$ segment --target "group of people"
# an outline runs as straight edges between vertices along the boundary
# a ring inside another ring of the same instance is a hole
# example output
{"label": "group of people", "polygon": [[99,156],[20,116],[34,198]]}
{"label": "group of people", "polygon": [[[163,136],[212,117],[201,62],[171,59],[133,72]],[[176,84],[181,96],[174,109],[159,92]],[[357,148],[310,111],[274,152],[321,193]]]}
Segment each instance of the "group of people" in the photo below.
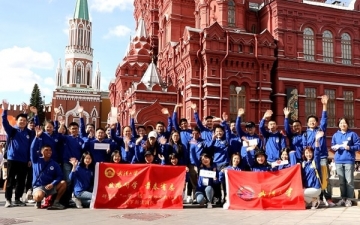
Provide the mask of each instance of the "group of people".
{"label": "group of people", "polygon": [[[240,107],[236,121],[228,121],[228,116],[224,113],[221,118],[206,116],[202,122],[197,112],[197,104],[191,104],[197,126],[190,128],[188,122],[185,118],[178,119],[178,110],[182,105],[176,105],[172,117],[165,107],[161,113],[168,115],[167,128],[162,120],[157,123],[155,129],[147,134],[144,126],[135,126],[134,116],[136,112],[132,110],[130,114],[130,126],[121,127],[119,123],[108,125],[107,129],[97,128],[92,124],[85,124],[83,117],[83,108],[79,108],[80,125],[72,121],[67,127],[55,108],[57,121],[45,121],[44,127],[39,126],[36,107],[28,107],[35,116],[34,120],[28,124],[26,111],[16,117],[16,126],[11,126],[7,120],[8,103],[3,101],[3,125],[8,137],[4,155],[7,160],[7,179],[5,195],[6,201],[5,207],[26,205],[21,199],[28,179],[32,180],[31,186],[26,192],[31,194],[37,208],[42,208],[42,200],[51,198],[52,203],[49,209],[65,209],[73,194],[77,208],[89,207],[94,183],[94,166],[96,162],[163,164],[161,165],[185,166],[187,173],[184,191],[184,201],[212,208],[214,204],[223,204],[226,200],[225,170],[235,170],[260,172],[281,170],[297,164],[301,164],[305,203],[312,209],[316,209],[320,204],[321,199],[325,205],[332,205],[328,181],[329,172],[327,163],[328,149],[324,135],[327,127],[327,104],[328,98],[325,94],[321,99],[323,110],[320,122],[315,115],[307,117],[307,129],[303,131],[300,120],[290,121],[288,108],[284,108],[284,133],[278,130],[276,121],[272,120],[272,110],[267,110],[259,124],[261,136],[256,133],[255,122],[245,122],[245,130],[242,129],[242,120],[245,110]],[[339,130],[332,136],[331,147],[335,152],[336,171],[340,181],[341,200],[336,204],[351,206],[350,198],[354,196],[355,151],[360,150],[360,144],[357,134],[351,131],[346,118],[340,118],[339,123]],[[15,186],[15,201],[12,203],[12,191]],[[212,173],[201,173],[202,170],[212,171]]]}

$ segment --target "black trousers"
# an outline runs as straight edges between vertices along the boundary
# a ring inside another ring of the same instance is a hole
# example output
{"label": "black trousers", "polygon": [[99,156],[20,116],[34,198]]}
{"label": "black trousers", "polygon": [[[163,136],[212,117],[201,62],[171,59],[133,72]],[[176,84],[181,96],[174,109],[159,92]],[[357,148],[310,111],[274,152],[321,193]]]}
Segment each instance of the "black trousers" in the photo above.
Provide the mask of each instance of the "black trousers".
{"label": "black trousers", "polygon": [[27,168],[27,175],[25,187],[25,191],[27,192],[28,190],[32,190],[33,173],[33,169],[32,166],[28,167]]}
{"label": "black trousers", "polygon": [[25,184],[26,177],[28,169],[28,163],[26,162],[22,162],[18,161],[8,160],[7,163],[7,183],[5,192],[5,196],[6,200],[11,201],[12,197],[13,188],[15,187],[15,200],[20,200],[24,192]]}

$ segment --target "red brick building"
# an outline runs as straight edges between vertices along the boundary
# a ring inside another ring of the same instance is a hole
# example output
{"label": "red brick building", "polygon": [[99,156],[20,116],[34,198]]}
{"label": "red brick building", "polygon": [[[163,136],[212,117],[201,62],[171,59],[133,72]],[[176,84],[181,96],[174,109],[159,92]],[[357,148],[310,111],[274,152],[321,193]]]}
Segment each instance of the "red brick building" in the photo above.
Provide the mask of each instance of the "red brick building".
{"label": "red brick building", "polygon": [[[179,115],[193,122],[191,103],[197,103],[201,117],[208,115],[220,116],[222,112],[227,112],[233,120],[240,106],[246,109],[244,120],[258,123],[266,109],[273,109],[276,122],[283,124],[283,107],[288,106],[293,109],[292,117],[299,119],[305,123],[306,117],[311,114],[321,115],[320,95],[326,94],[330,96],[329,107],[328,136],[332,135],[337,126],[337,119],[343,116],[350,118],[352,127],[360,127],[360,121],[355,116],[355,112],[360,110],[360,79],[358,75],[360,71],[360,44],[359,40],[360,16],[360,0],[354,0],[347,4],[337,2],[333,4],[322,1],[292,0],[227,0],[221,1],[199,0],[134,0],[134,17],[137,22],[136,35],[131,42],[123,60],[116,71],[114,81],[109,85],[111,104],[118,107],[123,117],[123,125],[128,123],[128,108],[137,109],[137,122],[151,125],[164,117],[160,111],[161,107],[169,107],[171,112],[176,102],[184,105]],[[158,70],[151,69],[154,80],[149,81],[145,76],[155,64]],[[146,117],[151,112],[152,116]]]}

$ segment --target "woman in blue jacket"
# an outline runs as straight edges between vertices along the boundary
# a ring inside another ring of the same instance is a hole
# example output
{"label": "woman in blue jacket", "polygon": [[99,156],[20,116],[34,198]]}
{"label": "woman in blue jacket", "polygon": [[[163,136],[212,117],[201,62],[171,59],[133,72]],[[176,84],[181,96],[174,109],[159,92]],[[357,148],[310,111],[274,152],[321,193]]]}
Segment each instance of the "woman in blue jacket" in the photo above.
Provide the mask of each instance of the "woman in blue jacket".
{"label": "woman in blue jacket", "polygon": [[323,137],[324,133],[323,131],[317,131],[315,138],[315,150],[310,146],[306,147],[303,153],[302,172],[302,179],[304,191],[304,195],[305,203],[309,204],[312,203],[311,209],[317,209],[320,203],[319,196],[321,192],[321,183],[319,173],[321,167],[320,164],[320,139]]}
{"label": "woman in blue jacket", "polygon": [[341,118],[338,123],[339,129],[332,137],[331,148],[335,151],[335,156],[334,158],[336,167],[336,171],[339,177],[341,197],[342,199],[336,204],[339,206],[346,205],[344,206],[348,207],[352,206],[352,202],[348,198],[354,198],[354,182],[355,160],[355,151],[358,151],[360,148],[360,142],[357,134],[349,129],[349,124],[347,118]]}
{"label": "woman in blue jacket", "polygon": [[75,158],[70,158],[70,163],[73,165],[71,173],[69,174],[69,178],[74,184],[74,192],[76,207],[78,208],[89,207],[91,202],[94,180],[94,169],[92,157],[89,152],[84,152],[80,160],[80,164]]}
{"label": "woman in blue jacket", "polygon": [[[219,184],[218,171],[216,167],[212,162],[212,159],[210,155],[204,152],[201,156],[201,162],[197,187],[195,195],[195,197],[200,206],[204,206],[206,202],[207,204],[207,208],[212,208],[212,202],[214,195],[214,185]],[[214,173],[214,177],[202,176],[201,170],[209,171],[213,171]]]}

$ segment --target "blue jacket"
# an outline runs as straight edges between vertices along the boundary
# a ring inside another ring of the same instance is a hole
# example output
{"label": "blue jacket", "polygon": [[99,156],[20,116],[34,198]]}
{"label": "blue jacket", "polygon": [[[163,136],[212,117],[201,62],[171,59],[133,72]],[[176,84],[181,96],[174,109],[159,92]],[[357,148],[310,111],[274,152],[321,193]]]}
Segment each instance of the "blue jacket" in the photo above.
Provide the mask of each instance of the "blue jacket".
{"label": "blue jacket", "polygon": [[64,163],[68,163],[70,158],[75,158],[79,161],[83,152],[82,147],[84,143],[84,140],[79,136],[75,137],[70,135],[59,135],[59,136],[61,140],[64,144],[63,149],[63,161]]}
{"label": "blue jacket", "polygon": [[[215,165],[213,165],[208,168],[203,166],[199,168],[199,175],[201,170],[215,171],[216,173],[216,178],[218,179],[214,180],[213,178],[208,178],[200,176],[198,178],[198,184],[196,190],[196,192],[200,192],[204,193],[207,186],[212,186],[213,188],[213,185],[219,183],[219,174],[217,170]],[[207,185],[205,185],[205,179],[208,180]]]}
{"label": "blue jacket", "polygon": [[83,118],[80,118],[80,122],[79,126],[80,136],[84,141],[85,142],[89,140],[90,140],[90,141],[95,139],[95,137],[89,138],[88,135],[90,134],[86,133],[86,128],[85,123]]}
{"label": "blue jacket", "polygon": [[157,147],[153,146],[146,150],[145,149],[146,142],[143,144],[135,145],[135,157],[133,157],[133,161],[130,163],[146,163],[145,159],[145,155],[144,155],[146,151],[151,151],[154,155],[154,163],[162,163],[158,156],[160,154],[164,156],[166,160],[166,157],[167,159],[169,155],[166,151],[166,150],[165,146],[161,145],[162,144],[157,143]]}
{"label": "blue jacket", "polygon": [[[225,172],[221,171],[219,173],[219,181],[223,183],[224,181],[225,183]],[[223,169],[226,170],[230,170],[241,171],[241,168],[238,167],[228,166],[225,168]]]}
{"label": "blue jacket", "polygon": [[52,154],[51,158],[55,161],[59,163],[63,162],[62,161],[62,156],[63,144],[60,138],[58,133],[54,131],[51,135],[49,133],[45,132],[42,133],[40,137],[42,141],[40,148],[45,145],[49,145],[50,146],[52,150]]}
{"label": "blue jacket", "polygon": [[345,150],[345,148],[341,147],[336,151],[334,159],[336,164],[354,164],[355,160],[355,151],[358,151],[360,148],[360,141],[357,134],[356,133],[349,130],[348,131],[344,133],[339,130],[332,136],[331,146],[344,144],[342,143],[347,142],[347,144],[350,148],[349,150]]}
{"label": "blue jacket", "polygon": [[197,140],[193,139],[189,142],[189,147],[190,163],[191,165],[195,165],[198,167],[199,167],[201,163],[200,161],[200,157],[202,153],[203,153],[206,146],[206,144],[201,137]]}
{"label": "blue jacket", "polygon": [[289,122],[289,118],[285,118],[284,123],[284,128],[286,132],[287,136],[289,140],[290,149],[296,151],[296,158],[298,161],[298,162],[302,161],[303,147],[302,138],[302,134],[296,134],[292,132]]}
{"label": "blue jacket", "polygon": [[[307,161],[303,161],[302,164],[302,175],[303,187],[306,188],[315,188],[320,189],[321,187],[320,181],[316,174],[316,169],[320,174],[320,148],[318,147],[316,147],[314,153],[314,155],[313,160]],[[326,138],[321,138],[324,139]],[[314,166],[315,163],[315,168]],[[314,164],[313,162],[314,160]]]}
{"label": "blue jacket", "polygon": [[74,185],[74,193],[75,197],[77,197],[84,191],[93,192],[94,176],[94,172],[93,170],[88,168],[82,167],[79,165],[78,165],[73,173],[73,170],[69,175],[69,179],[72,180],[72,181]]}
{"label": "blue jacket", "polygon": [[267,160],[270,162],[273,162],[279,159],[281,149],[285,148],[286,144],[285,137],[278,131],[274,133],[271,132],[266,130],[265,125],[265,121],[263,118],[260,122],[259,126],[261,134],[263,135],[265,144],[264,145],[266,154],[268,158]]}
{"label": "blue jacket", "polygon": [[[178,160],[178,165],[188,165],[189,159],[189,152],[188,152],[186,147],[181,143],[178,144],[181,145],[181,149],[182,153],[180,155],[179,150],[179,149],[178,145],[175,144],[171,145],[170,143],[166,143],[164,147],[166,148],[166,151],[168,154],[169,155],[173,153],[179,154],[178,155],[179,159]],[[168,163],[170,163],[169,162],[168,158],[165,158],[165,162]]]}
{"label": "blue jacket", "polygon": [[32,183],[33,187],[36,187],[45,186],[49,184],[56,185],[61,182],[62,178],[63,178],[63,174],[60,167],[58,163],[51,159],[47,161],[45,161],[43,157],[39,157],[38,150],[39,149],[42,141],[36,138],[32,143],[31,148],[31,159],[33,170],[33,179]]}
{"label": "blue jacket", "polygon": [[195,112],[194,115],[195,121],[201,132],[201,137],[206,141],[210,142],[212,141],[213,131],[205,127],[202,123],[197,112]]}
{"label": "blue jacket", "polygon": [[[316,129],[311,129],[307,128],[306,132],[302,135],[302,138],[303,148],[307,148],[305,147],[310,146],[314,149],[315,149],[315,138],[316,132],[320,130],[326,133],[327,125],[327,112],[323,110],[322,115],[320,122],[320,127],[314,128]],[[326,138],[321,138],[320,141],[320,155],[321,159],[329,157],[328,156],[328,151],[326,143]]]}
{"label": "blue jacket", "polygon": [[7,135],[10,135],[15,134],[11,139],[10,137],[10,141],[8,144],[7,155],[7,159],[10,160],[22,162],[29,162],[30,160],[30,148],[32,141],[33,140],[35,136],[35,132],[30,130],[26,127],[22,130],[17,126],[12,127],[9,123],[8,119],[7,118],[7,110],[4,110],[2,116],[3,126]]}
{"label": "blue jacket", "polygon": [[249,150],[251,151],[247,151],[246,161],[247,161],[249,168],[250,166],[251,171],[256,172],[272,171],[271,165],[269,164],[265,161],[265,163],[261,165],[257,163],[255,156],[255,150]]}
{"label": "blue jacket", "polygon": [[290,152],[289,155],[288,164],[285,164],[273,167],[272,170],[272,171],[276,171],[291,167],[292,166],[296,165],[297,161],[296,154],[296,152]]}
{"label": "blue jacket", "polygon": [[180,133],[180,137],[183,144],[186,146],[188,142],[192,139],[192,131],[191,129],[187,129],[183,130],[181,129],[178,123],[177,117],[177,112],[174,112],[173,114],[172,121],[174,128],[174,129]]}
{"label": "blue jacket", "polygon": [[[115,150],[115,146],[114,141],[113,143],[111,139],[104,139],[101,143],[100,141],[96,139],[92,140],[91,139],[87,139],[87,140],[83,145],[83,152],[87,151],[90,152],[93,158],[94,163],[101,162],[108,162],[111,154],[111,152]],[[100,149],[102,150],[96,149],[95,148],[95,144],[98,143],[108,144],[110,145],[109,147],[110,151],[108,154],[106,150]]]}
{"label": "blue jacket", "polygon": [[113,139],[117,146],[116,147],[120,149],[121,157],[123,162],[127,163],[131,163],[132,160],[135,154],[135,144],[136,140],[133,138],[130,139],[129,146],[127,147],[129,147],[128,151],[125,151],[125,144],[123,138],[123,137],[119,136],[121,137],[116,136],[115,130],[111,129],[111,138]]}

